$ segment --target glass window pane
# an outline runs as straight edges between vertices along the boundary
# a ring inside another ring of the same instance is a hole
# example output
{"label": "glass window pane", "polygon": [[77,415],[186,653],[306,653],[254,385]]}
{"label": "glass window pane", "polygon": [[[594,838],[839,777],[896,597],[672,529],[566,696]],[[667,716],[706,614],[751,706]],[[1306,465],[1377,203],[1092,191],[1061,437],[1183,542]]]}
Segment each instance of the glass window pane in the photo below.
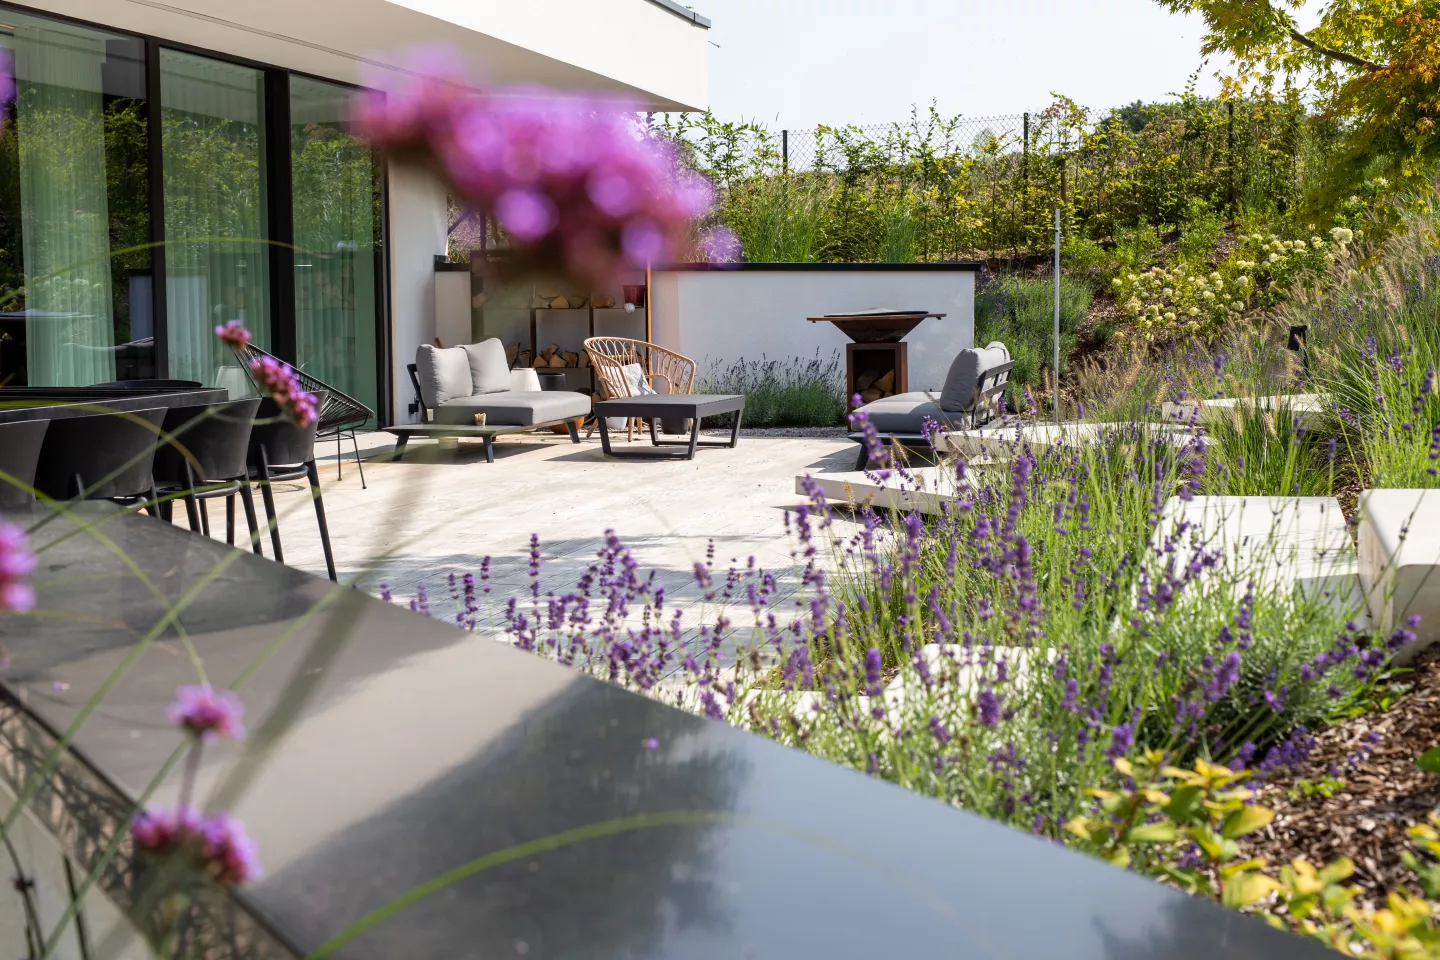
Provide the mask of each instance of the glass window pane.
{"label": "glass window pane", "polygon": [[162,147],[164,187],[168,376],[233,387],[246,383],[232,354],[214,337],[213,328],[234,318],[243,321],[257,345],[268,350],[271,332],[264,123],[264,76],[259,70],[178,51],[161,50]]}
{"label": "glass window pane", "polygon": [[0,43],[16,82],[16,98],[4,108],[0,133],[0,385],[71,386],[154,375],[150,237],[144,46],[142,41],[0,8]]}
{"label": "glass window pane", "polygon": [[378,410],[376,342],[376,250],[379,202],[378,180],[371,150],[348,132],[346,120],[353,90],[301,77],[291,77],[290,90],[297,362],[301,369]]}

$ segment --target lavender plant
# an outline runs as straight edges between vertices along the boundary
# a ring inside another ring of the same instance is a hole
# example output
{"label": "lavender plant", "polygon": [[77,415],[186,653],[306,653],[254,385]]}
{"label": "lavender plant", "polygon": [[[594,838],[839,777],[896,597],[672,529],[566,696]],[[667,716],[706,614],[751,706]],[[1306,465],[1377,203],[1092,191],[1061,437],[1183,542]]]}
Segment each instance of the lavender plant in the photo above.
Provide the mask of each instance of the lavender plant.
{"label": "lavender plant", "polygon": [[[727,367],[712,369],[703,376],[699,390],[706,393],[741,394],[747,396],[743,423],[752,427],[800,426],[805,427],[837,426],[843,424],[846,410],[843,372],[838,354],[825,358],[818,351],[811,359],[802,358],[739,360]],[[717,418],[716,424],[728,423]]]}

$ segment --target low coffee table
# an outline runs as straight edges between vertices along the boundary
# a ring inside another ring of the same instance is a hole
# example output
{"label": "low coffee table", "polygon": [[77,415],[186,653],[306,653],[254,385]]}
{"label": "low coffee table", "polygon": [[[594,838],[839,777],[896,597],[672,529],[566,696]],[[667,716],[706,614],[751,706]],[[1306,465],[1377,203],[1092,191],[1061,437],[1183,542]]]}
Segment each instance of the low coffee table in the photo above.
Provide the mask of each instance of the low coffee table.
{"label": "low coffee table", "polygon": [[[593,405],[600,431],[603,451],[607,456],[625,457],[693,459],[698,446],[735,448],[737,444],[745,400],[744,395],[656,394],[599,401]],[[608,417],[647,418],[653,446],[685,446],[687,451],[632,450],[621,452],[612,450],[607,423]],[[735,419],[729,441],[699,441],[702,418],[734,412]],[[689,440],[666,441],[659,438],[656,429],[656,419],[677,420],[687,418],[693,422]]]}

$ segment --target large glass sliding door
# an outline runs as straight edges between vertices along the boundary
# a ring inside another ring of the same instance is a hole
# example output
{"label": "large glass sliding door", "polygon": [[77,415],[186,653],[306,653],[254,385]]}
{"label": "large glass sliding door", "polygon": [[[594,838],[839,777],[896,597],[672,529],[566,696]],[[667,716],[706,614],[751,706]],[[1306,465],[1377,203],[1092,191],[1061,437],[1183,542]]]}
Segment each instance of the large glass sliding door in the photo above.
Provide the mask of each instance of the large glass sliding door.
{"label": "large glass sliding door", "polygon": [[348,132],[346,121],[354,91],[333,84],[292,76],[289,82],[294,245],[295,337],[297,366],[377,410],[376,242],[379,235],[379,188],[372,151]]}
{"label": "large glass sliding door", "polygon": [[170,377],[234,387],[245,382],[232,357],[213,334],[214,327],[234,318],[244,321],[258,346],[269,348],[271,333],[266,166],[264,73],[257,69],[165,48],[160,53],[168,372]]}
{"label": "large glass sliding door", "polygon": [[15,80],[16,96],[1,115],[0,144],[0,386],[70,386],[154,375],[150,249],[149,187],[144,45],[141,41],[4,8],[0,44]]}

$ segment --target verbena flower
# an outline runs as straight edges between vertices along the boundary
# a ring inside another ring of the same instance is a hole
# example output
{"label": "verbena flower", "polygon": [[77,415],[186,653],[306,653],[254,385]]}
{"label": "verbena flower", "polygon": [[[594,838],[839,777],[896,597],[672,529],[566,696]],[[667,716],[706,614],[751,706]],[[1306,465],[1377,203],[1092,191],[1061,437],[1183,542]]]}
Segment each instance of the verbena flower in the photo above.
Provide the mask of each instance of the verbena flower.
{"label": "verbena flower", "polygon": [[37,560],[29,548],[27,535],[21,527],[0,520],[0,612],[23,612],[33,609],[35,602],[34,591],[28,581],[28,576],[34,569]]}
{"label": "verbena flower", "polygon": [[167,711],[171,721],[200,739],[222,738],[241,739],[245,733],[242,721],[244,708],[242,703],[233,692],[226,690],[218,691],[208,684],[178,687],[175,701]]}
{"label": "verbena flower", "polygon": [[191,806],[144,810],[132,820],[129,831],[137,852],[156,858],[183,858],[197,873],[205,875],[224,885],[238,885],[258,879],[262,873],[256,845],[246,834],[240,821],[221,812],[205,818]]}
{"label": "verbena flower", "polygon": [[251,339],[251,334],[245,327],[242,320],[232,319],[221,325],[217,325],[214,331],[216,336],[230,347],[237,349],[244,347]]}
{"label": "verbena flower", "polygon": [[[702,176],[681,166],[671,143],[652,135],[637,122],[641,105],[621,99],[562,95],[531,86],[477,95],[453,55],[431,50],[417,54],[413,71],[377,77],[357,101],[359,128],[375,147],[391,155],[428,163],[450,182],[458,201],[468,209],[492,214],[508,235],[520,267],[558,269],[570,278],[599,285],[615,282],[624,271],[678,256],[686,245],[690,222],[710,212],[714,190]],[[711,253],[735,256],[734,242],[716,232],[704,240]]]}
{"label": "verbena flower", "polygon": [[293,369],[288,364],[268,356],[261,356],[251,362],[250,369],[259,387],[275,401],[295,425],[303,428],[314,422],[318,416],[317,397],[301,388]]}

